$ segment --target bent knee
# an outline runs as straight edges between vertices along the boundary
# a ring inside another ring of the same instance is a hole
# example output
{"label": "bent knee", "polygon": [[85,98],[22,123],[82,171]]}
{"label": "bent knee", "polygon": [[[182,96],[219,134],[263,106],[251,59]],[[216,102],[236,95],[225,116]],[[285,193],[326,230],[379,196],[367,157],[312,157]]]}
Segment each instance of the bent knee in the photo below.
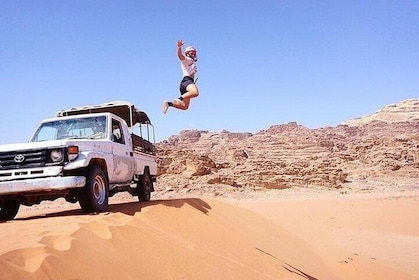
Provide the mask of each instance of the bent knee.
{"label": "bent knee", "polygon": [[194,97],[198,97],[199,96],[199,92],[197,89],[195,90],[190,91],[193,96]]}
{"label": "bent knee", "polygon": [[197,97],[199,95],[199,91],[195,84],[191,84],[186,88],[187,92],[188,92],[192,95],[194,96],[192,97]]}

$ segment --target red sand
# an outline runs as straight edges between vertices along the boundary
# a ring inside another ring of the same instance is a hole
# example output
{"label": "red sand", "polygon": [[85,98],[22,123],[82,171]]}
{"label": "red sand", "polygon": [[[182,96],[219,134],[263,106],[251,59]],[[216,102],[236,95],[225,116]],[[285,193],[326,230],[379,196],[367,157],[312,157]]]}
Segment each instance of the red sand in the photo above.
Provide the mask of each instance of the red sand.
{"label": "red sand", "polygon": [[77,204],[73,205],[60,201],[44,203],[34,207],[22,207],[16,220],[0,224],[0,279],[173,279],[412,279],[419,279],[419,194],[414,192],[410,194],[366,195],[288,196],[283,198],[245,199],[184,198],[155,200],[141,204],[133,200],[113,200],[109,212],[95,215],[83,214]]}

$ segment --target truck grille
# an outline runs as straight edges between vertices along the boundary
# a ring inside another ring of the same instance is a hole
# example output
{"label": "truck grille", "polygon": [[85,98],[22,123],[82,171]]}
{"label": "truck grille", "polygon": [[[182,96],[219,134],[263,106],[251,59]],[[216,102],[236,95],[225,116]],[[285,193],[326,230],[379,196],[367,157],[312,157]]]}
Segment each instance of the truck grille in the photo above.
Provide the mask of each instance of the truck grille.
{"label": "truck grille", "polygon": [[0,170],[25,168],[40,167],[45,166],[46,162],[47,150],[43,149],[41,150],[28,150],[20,151],[0,152]]}

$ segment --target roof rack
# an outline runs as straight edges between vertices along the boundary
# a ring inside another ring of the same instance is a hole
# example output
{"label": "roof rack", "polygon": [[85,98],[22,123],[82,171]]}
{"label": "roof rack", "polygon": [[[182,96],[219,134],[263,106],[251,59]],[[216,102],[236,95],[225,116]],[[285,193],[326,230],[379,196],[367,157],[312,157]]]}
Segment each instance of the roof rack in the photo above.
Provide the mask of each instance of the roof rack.
{"label": "roof rack", "polygon": [[83,114],[100,113],[112,113],[124,119],[128,126],[133,127],[136,123],[143,124],[151,124],[150,120],[146,113],[136,108],[133,104],[126,101],[114,101],[95,105],[91,105],[78,107],[74,107],[66,110],[62,110],[56,113],[57,117],[77,115]]}

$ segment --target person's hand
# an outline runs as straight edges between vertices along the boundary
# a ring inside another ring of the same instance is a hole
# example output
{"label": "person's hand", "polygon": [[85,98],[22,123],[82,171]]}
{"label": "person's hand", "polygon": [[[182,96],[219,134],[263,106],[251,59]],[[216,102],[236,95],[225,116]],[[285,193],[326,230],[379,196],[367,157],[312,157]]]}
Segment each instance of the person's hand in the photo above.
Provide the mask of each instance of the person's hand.
{"label": "person's hand", "polygon": [[180,48],[184,45],[185,42],[182,40],[178,40],[177,43],[177,47]]}

